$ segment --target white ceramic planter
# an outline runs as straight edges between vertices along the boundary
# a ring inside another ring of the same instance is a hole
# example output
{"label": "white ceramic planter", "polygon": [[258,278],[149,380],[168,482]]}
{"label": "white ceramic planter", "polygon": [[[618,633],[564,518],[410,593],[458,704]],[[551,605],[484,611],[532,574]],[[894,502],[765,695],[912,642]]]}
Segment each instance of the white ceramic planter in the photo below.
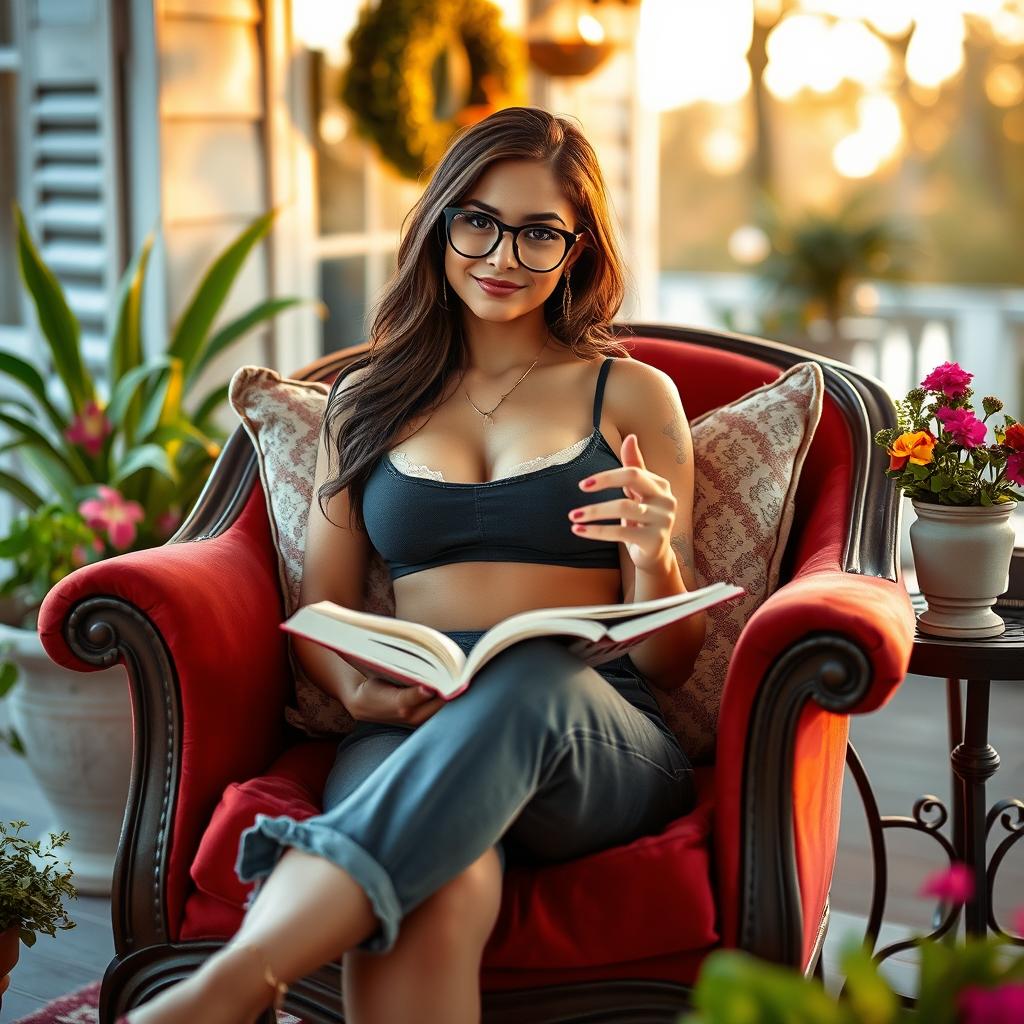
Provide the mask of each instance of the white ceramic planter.
{"label": "white ceramic planter", "polygon": [[76,888],[85,895],[110,895],[114,860],[121,832],[129,784],[132,752],[132,729],[129,685],[123,665],[91,673],[78,673],[56,665],[46,656],[36,632],[0,625],[0,641],[11,642],[9,657],[19,665],[19,680],[10,697],[11,723],[25,744],[27,761],[51,808],[50,821],[32,820],[34,833],[67,830],[72,841],[60,851],[62,858],[71,861]]}
{"label": "white ceramic planter", "polygon": [[1007,590],[1009,567],[1015,539],[1011,518],[1017,503],[1011,502],[993,506],[945,506],[916,501],[912,503],[918,517],[909,530],[918,582],[929,607],[917,618],[921,632],[942,637],[977,638],[999,636],[1005,629],[1003,621],[992,609],[997,597]]}

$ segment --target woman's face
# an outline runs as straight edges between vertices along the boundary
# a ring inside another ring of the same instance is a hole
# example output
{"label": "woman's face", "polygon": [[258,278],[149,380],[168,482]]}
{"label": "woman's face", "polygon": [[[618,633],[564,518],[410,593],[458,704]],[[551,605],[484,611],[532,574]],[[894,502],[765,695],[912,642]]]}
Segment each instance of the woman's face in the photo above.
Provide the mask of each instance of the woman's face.
{"label": "woman's face", "polygon": [[[513,251],[511,234],[506,232],[493,252],[478,259],[463,256],[445,243],[445,271],[449,286],[461,299],[470,314],[490,322],[509,322],[541,307],[557,286],[560,278],[582,253],[584,238],[577,239],[562,264],[548,273],[530,271],[517,262]],[[554,174],[547,164],[530,160],[503,160],[492,164],[469,191],[455,205],[467,210],[480,210],[509,225],[541,224],[572,232],[580,230],[575,209],[563,194]],[[487,290],[480,282],[488,277],[517,287],[496,292]],[[520,235],[520,248],[524,246],[525,235]]]}

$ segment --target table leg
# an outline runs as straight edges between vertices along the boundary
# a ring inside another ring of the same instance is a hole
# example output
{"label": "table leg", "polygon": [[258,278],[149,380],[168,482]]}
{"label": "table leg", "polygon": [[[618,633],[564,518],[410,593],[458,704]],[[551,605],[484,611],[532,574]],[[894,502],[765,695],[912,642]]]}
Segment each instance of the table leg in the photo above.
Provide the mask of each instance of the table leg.
{"label": "table leg", "polygon": [[967,683],[966,708],[963,741],[956,746],[951,755],[952,768],[962,784],[960,792],[954,791],[954,801],[960,796],[963,803],[956,816],[963,820],[963,845],[960,849],[974,878],[975,888],[973,898],[965,905],[965,927],[968,934],[983,935],[987,932],[988,886],[986,864],[986,781],[999,768],[999,755],[988,742],[988,726],[990,681],[970,679]]}

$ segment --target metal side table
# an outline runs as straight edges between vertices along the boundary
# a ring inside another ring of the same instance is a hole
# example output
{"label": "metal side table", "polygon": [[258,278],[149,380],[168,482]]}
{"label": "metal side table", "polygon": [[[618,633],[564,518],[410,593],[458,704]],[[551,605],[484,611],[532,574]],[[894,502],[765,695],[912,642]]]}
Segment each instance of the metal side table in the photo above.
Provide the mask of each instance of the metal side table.
{"label": "metal side table", "polygon": [[[991,903],[997,871],[1007,852],[1024,833],[1024,801],[1007,798],[987,808],[986,783],[999,767],[1000,758],[988,740],[990,680],[1024,680],[1024,607],[1007,607],[997,602],[996,610],[1004,619],[1007,631],[999,637],[963,641],[916,634],[909,669],[910,673],[946,679],[952,791],[952,819],[951,838],[941,832],[951,815],[938,797],[924,794],[915,803],[912,817],[881,815],[862,762],[850,743],[847,750],[847,763],[863,801],[870,833],[874,870],[874,887],[865,937],[874,949],[883,917],[887,885],[887,860],[884,837],[885,829],[906,828],[928,834],[942,846],[950,861],[962,861],[974,872],[974,896],[964,907],[966,933],[976,935],[994,932],[1024,946],[1024,937],[1008,933],[997,920]],[[937,914],[929,937],[937,937],[955,927],[961,909],[955,906]],[[879,962],[915,943],[907,939],[878,950],[873,957]],[[1007,834],[987,859],[987,839],[998,823]],[[911,595],[916,612],[925,608],[921,595]],[[966,705],[961,712],[963,680],[966,684]]]}

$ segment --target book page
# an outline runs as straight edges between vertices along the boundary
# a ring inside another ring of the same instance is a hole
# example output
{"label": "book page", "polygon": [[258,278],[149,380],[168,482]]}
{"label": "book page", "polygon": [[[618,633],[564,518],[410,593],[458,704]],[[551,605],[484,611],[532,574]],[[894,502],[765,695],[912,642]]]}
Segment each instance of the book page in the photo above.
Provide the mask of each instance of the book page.
{"label": "book page", "polygon": [[[320,601],[304,606],[341,623],[356,627],[363,634],[380,634],[405,641],[403,645],[405,650],[425,649],[435,656],[436,662],[453,679],[457,677],[465,661],[465,656],[459,646],[442,632],[426,625],[389,616],[354,610],[329,601]],[[304,609],[300,609],[293,618],[304,629],[307,624],[305,620],[299,621],[297,617]]]}
{"label": "book page", "polygon": [[541,636],[555,637],[562,636],[584,638],[591,644],[599,639],[606,632],[602,625],[578,619],[556,619],[546,616],[543,620],[525,624],[514,621],[519,617],[515,616],[493,627],[479,640],[470,653],[459,677],[460,684],[468,683],[481,666],[503,650],[523,640]]}

